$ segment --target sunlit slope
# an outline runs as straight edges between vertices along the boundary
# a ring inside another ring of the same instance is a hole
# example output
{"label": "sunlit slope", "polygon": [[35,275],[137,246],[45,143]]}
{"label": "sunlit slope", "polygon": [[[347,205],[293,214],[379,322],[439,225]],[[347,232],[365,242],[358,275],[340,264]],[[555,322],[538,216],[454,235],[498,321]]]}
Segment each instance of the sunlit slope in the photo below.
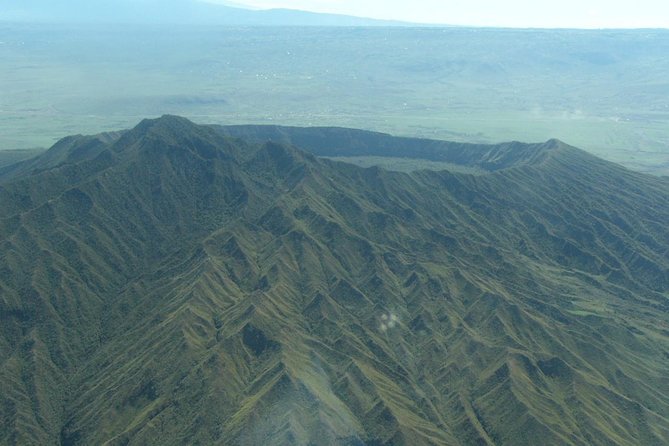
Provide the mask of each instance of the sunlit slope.
{"label": "sunlit slope", "polygon": [[197,126],[184,119],[166,116],[105,140],[81,138],[92,150],[61,143],[42,156],[57,160],[0,179],[0,444],[213,444],[462,445],[585,444],[660,445],[669,443],[669,229],[669,187],[664,180],[631,172],[556,141],[535,145],[468,146],[443,144],[442,150],[488,173],[473,175],[428,171],[406,174],[318,159],[301,149],[317,152],[315,144],[281,144],[248,134],[245,141],[222,136],[219,128]]}

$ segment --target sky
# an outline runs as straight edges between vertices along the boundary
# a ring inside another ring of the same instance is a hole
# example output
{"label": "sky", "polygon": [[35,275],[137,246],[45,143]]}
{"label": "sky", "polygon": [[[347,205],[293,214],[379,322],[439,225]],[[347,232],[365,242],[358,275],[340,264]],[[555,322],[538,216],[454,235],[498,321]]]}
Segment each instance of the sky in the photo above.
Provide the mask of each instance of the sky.
{"label": "sky", "polygon": [[257,8],[285,8],[387,19],[424,23],[434,23],[458,25],[518,27],[579,28],[669,28],[669,0],[663,0],[513,0],[232,0],[207,0],[205,1],[242,5]]}

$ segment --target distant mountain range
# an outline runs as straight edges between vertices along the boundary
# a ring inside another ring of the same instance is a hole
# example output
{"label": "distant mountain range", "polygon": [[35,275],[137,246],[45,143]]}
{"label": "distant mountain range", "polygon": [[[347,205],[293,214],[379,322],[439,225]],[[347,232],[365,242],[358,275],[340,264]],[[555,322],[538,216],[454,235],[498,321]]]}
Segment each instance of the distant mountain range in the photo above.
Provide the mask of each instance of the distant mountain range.
{"label": "distant mountain range", "polygon": [[0,20],[10,21],[96,23],[165,24],[200,24],[242,26],[388,26],[407,25],[401,22],[377,20],[343,15],[314,13],[304,11],[285,9],[253,10],[195,0],[68,0],[56,2],[41,0],[8,0],[0,8]]}
{"label": "distant mountain range", "polygon": [[[635,173],[552,139],[540,144],[477,145],[405,138],[351,129],[247,126],[200,126],[175,115],[143,121],[130,131],[64,138],[41,156],[0,168],[0,444],[120,445],[181,444],[260,445],[667,445],[669,438],[669,179]],[[476,174],[429,170],[402,173],[319,158],[366,155],[439,161],[474,169]]]}

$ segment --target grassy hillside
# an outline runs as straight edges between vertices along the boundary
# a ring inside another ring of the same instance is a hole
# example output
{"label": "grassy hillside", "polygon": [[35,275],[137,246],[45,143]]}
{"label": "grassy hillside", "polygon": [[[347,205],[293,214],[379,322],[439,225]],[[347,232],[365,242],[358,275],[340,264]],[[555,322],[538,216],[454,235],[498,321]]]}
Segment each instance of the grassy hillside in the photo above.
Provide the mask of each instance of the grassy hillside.
{"label": "grassy hillside", "polygon": [[38,155],[44,151],[41,149],[24,149],[22,150],[4,150],[0,151],[0,169],[7,166],[32,158]]}
{"label": "grassy hillside", "polygon": [[[433,150],[455,163],[479,169],[476,175],[447,171],[390,172],[377,167],[366,168],[315,157],[325,141],[350,139],[352,144],[404,144],[407,140],[344,129],[316,130],[282,129],[291,144],[263,141],[261,128],[248,127],[245,140],[225,136],[223,128],[198,126],[182,118],[165,116],[108,139],[78,137],[61,142],[45,154],[39,169],[10,168],[0,178],[0,444],[133,444],[534,445],[539,437],[544,445],[663,445],[669,442],[669,232],[669,182],[635,173],[554,140],[542,144],[470,145],[433,142]],[[305,132],[329,137],[303,139]]]}

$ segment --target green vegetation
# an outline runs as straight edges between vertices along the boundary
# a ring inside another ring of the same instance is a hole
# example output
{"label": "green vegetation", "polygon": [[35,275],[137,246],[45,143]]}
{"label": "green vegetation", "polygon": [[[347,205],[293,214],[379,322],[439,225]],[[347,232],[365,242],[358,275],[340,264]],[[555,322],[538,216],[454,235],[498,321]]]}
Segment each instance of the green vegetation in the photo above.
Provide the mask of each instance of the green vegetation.
{"label": "green vegetation", "polygon": [[44,151],[41,149],[20,149],[16,150],[0,150],[0,168],[14,164],[20,161],[26,160],[34,157],[42,153]]}
{"label": "green vegetation", "polygon": [[[182,118],[167,116],[142,122],[129,132],[64,139],[39,158],[3,168],[0,177],[0,444],[87,444],[462,445],[593,445],[666,445],[669,441],[669,206],[669,181],[636,173],[554,140],[539,144],[470,145],[404,138],[346,129],[239,126],[197,126]],[[447,171],[391,172],[377,167],[365,168],[318,157],[378,156],[378,152],[478,169],[476,175]]]}
{"label": "green vegetation", "polygon": [[122,28],[107,26],[16,25],[0,23],[0,83],[0,149],[50,146],[56,139],[69,135],[127,128],[143,117],[172,113],[187,116],[204,123],[233,124],[243,123],[361,127],[395,134],[480,143],[508,141],[544,141],[554,137],[636,170],[669,174],[669,84],[666,79],[669,68],[669,32],[661,30],[609,31],[468,29],[464,28],[259,28],[129,26]]}
{"label": "green vegetation", "polygon": [[345,162],[364,167],[378,166],[391,171],[411,172],[419,170],[448,170],[452,172],[456,172],[473,174],[482,173],[483,170],[451,163],[437,161],[433,161],[417,158],[382,157],[378,156],[353,156],[351,157],[323,157],[338,161]]}

